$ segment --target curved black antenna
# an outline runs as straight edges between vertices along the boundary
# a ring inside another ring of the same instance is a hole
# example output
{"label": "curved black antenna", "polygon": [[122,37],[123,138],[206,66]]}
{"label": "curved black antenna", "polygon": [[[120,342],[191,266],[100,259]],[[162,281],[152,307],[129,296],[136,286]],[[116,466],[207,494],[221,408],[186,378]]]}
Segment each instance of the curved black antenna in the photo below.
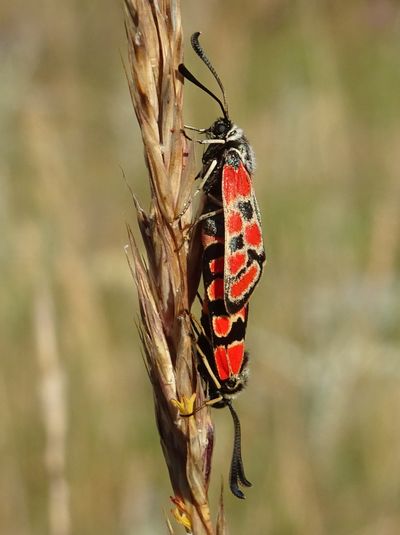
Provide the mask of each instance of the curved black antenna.
{"label": "curved black antenna", "polygon": [[241,430],[239,418],[230,401],[226,403],[231,413],[234,425],[234,445],[232,458],[230,472],[230,488],[233,494],[240,499],[244,499],[245,497],[244,493],[239,489],[239,484],[248,487],[253,486],[247,479],[245,475],[241,452]]}
{"label": "curved black antenna", "polygon": [[222,83],[215,69],[208,58],[200,44],[199,41],[200,32],[196,32],[191,36],[191,41],[192,47],[196,53],[205,64],[211,72],[216,80],[222,92],[224,105],[223,108],[225,118],[228,118],[228,108],[226,100],[225,91]]}
{"label": "curved black antenna", "polygon": [[215,100],[217,101],[220,106],[222,111],[225,118],[228,118],[227,112],[221,100],[210,90],[197,80],[193,74],[188,70],[184,64],[180,64],[178,67],[178,70],[183,77],[190,81],[211,96]]}

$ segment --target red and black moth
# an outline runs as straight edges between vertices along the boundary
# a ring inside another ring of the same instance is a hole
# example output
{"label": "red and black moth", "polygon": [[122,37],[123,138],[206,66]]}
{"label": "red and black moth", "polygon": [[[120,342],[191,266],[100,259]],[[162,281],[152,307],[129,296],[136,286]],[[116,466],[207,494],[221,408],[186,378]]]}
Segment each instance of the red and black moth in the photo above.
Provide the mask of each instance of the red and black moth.
{"label": "red and black moth", "polygon": [[230,474],[230,487],[233,494],[239,498],[245,497],[238,485],[252,486],[245,476],[241,454],[240,421],[232,405],[233,398],[246,386],[248,374],[248,355],[244,345],[248,314],[248,301],[261,276],[265,257],[261,228],[260,213],[252,185],[251,177],[255,167],[254,153],[242,130],[230,120],[223,85],[218,75],[199,43],[199,31],[191,37],[192,47],[212,73],[222,91],[223,102],[192,75],[182,63],[178,71],[187,79],[209,94],[220,105],[223,115],[207,129],[185,127],[205,135],[205,139],[198,142],[207,145],[202,159],[203,167],[196,178],[201,179],[201,187],[207,197],[202,216],[203,278],[205,293],[201,315],[202,332],[198,333],[197,347],[201,359],[199,370],[206,383],[210,404],[218,408],[227,406],[232,414],[235,430],[234,446]]}
{"label": "red and black moth", "polygon": [[[200,357],[199,371],[207,386],[208,403],[217,408],[229,407],[234,423],[234,444],[229,478],[231,492],[240,499],[245,497],[238,485],[251,486],[245,475],[241,452],[241,435],[240,422],[232,403],[235,396],[246,386],[248,375],[248,353],[244,351],[244,341],[246,329],[248,312],[248,304],[244,305],[237,313],[228,314],[225,308],[223,296],[223,286],[217,283],[223,280],[223,264],[220,255],[224,253],[223,243],[217,238],[211,244],[211,236],[206,235],[203,228],[203,241],[208,241],[204,251],[205,296],[202,305],[201,323],[202,331],[198,333],[197,342],[198,353]],[[216,224],[216,228],[223,230],[221,215],[210,216],[207,222],[213,220]],[[209,291],[214,286],[211,299]]]}
{"label": "red and black moth", "polygon": [[208,204],[204,210],[215,211],[222,208],[224,221],[224,297],[226,310],[231,313],[237,312],[249,299],[261,276],[265,257],[258,204],[253,189],[251,177],[255,168],[255,158],[254,153],[242,130],[230,120],[223,85],[214,68],[205,54],[198,40],[200,33],[196,31],[191,39],[193,49],[211,71],[221,89],[223,96],[223,102],[213,93],[194,77],[182,63],[179,67],[179,71],[183,76],[203,90],[218,102],[223,113],[223,117],[218,118],[208,129],[200,129],[186,126],[185,128],[193,130],[205,135],[206,139],[197,142],[208,145],[202,159],[203,168],[196,178],[201,178],[201,185],[198,190],[202,189],[207,194]]}

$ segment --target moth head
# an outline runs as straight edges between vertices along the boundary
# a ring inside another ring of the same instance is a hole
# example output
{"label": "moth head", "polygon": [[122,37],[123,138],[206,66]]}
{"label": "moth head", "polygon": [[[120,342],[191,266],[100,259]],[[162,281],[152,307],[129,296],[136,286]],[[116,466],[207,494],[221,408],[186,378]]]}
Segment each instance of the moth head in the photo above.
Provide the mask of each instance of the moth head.
{"label": "moth head", "polygon": [[222,117],[216,120],[211,126],[211,127],[206,130],[205,135],[210,139],[221,139],[226,140],[228,135],[232,128],[232,123],[228,118]]}

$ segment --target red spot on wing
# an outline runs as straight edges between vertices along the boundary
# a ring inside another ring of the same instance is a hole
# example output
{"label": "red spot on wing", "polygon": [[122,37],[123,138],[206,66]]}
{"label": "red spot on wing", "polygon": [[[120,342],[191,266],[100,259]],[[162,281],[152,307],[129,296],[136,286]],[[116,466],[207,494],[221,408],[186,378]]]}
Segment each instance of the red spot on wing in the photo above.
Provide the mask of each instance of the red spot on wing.
{"label": "red spot on wing", "polygon": [[216,278],[216,279],[212,281],[210,285],[208,286],[207,291],[208,298],[211,302],[212,301],[219,299],[223,299],[224,293],[224,282],[223,278]]}
{"label": "red spot on wing", "polygon": [[217,346],[214,351],[214,355],[219,378],[222,380],[228,379],[230,375],[226,348],[223,346]]}
{"label": "red spot on wing", "polygon": [[251,184],[250,177],[242,162],[241,161],[237,170],[233,166],[225,165],[223,169],[223,193],[224,203],[229,205],[239,197],[248,197],[251,193]]}
{"label": "red spot on wing", "polygon": [[251,184],[250,177],[243,164],[240,164],[240,166],[238,172],[238,182],[237,186],[238,194],[242,196],[243,197],[247,197],[250,195],[251,191]]}
{"label": "red spot on wing", "polygon": [[245,266],[247,258],[247,254],[244,253],[240,251],[237,252],[232,254],[228,256],[228,269],[231,275],[235,275]]}
{"label": "red spot on wing", "polygon": [[231,331],[232,325],[232,318],[229,316],[215,316],[212,320],[213,327],[213,331],[217,337],[222,338],[227,337],[230,331]]}
{"label": "red spot on wing", "polygon": [[259,277],[260,269],[257,263],[253,263],[250,267],[237,281],[232,284],[230,291],[231,297],[234,299],[240,299],[244,294],[248,292],[251,287],[255,284]]}
{"label": "red spot on wing", "polygon": [[212,274],[216,274],[223,273],[224,269],[224,259],[225,258],[221,257],[216,259],[212,259],[209,263],[209,267],[210,271]]}
{"label": "red spot on wing", "polygon": [[244,341],[238,341],[231,344],[228,348],[227,353],[227,357],[229,362],[229,366],[232,374],[237,375],[240,371],[242,366],[244,354]]}
{"label": "red spot on wing", "polygon": [[242,229],[243,223],[242,217],[240,213],[236,212],[233,212],[228,215],[226,222],[228,232],[233,234],[240,233]]}
{"label": "red spot on wing", "polygon": [[245,241],[248,246],[257,247],[261,246],[262,240],[261,230],[258,223],[254,222],[246,226],[245,231]]}
{"label": "red spot on wing", "polygon": [[243,363],[244,353],[244,341],[237,341],[227,347],[223,346],[217,346],[214,351],[214,355],[219,377],[222,380],[227,380],[230,376],[239,374]]}

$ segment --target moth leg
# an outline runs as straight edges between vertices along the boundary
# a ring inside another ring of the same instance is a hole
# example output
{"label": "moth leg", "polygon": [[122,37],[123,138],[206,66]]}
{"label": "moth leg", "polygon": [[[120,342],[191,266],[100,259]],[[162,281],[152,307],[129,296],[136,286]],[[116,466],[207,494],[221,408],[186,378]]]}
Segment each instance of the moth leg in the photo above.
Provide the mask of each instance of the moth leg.
{"label": "moth leg", "polygon": [[184,125],[184,129],[186,129],[194,131],[201,133],[205,133],[208,129],[204,128],[199,128],[188,125]]}
{"label": "moth leg", "polygon": [[217,160],[216,159],[211,162],[203,178],[202,179],[200,184],[193,194],[191,198],[184,204],[183,208],[179,214],[175,217],[174,221],[175,221],[181,218],[185,213],[193,201],[194,197],[203,189],[205,184],[211,175],[215,168],[217,164]]}
{"label": "moth leg", "polygon": [[[189,310],[185,309],[183,313],[188,314],[191,322],[192,328],[197,339],[202,335],[212,347],[211,341],[209,339],[205,334],[203,328],[200,323],[197,319]],[[211,368],[206,356],[201,349],[197,343],[196,345],[197,353],[200,357],[210,377],[218,390],[222,387]],[[189,414],[179,414],[183,417],[188,417],[193,415],[197,412],[202,409],[206,406],[211,406],[223,400],[223,397],[220,395],[216,397],[207,400],[201,405],[195,409]],[[202,303],[202,301],[198,293],[199,298]]]}
{"label": "moth leg", "polygon": [[190,239],[190,235],[193,230],[197,225],[199,223],[200,223],[208,218],[218,214],[223,213],[223,208],[219,208],[219,209],[203,214],[195,221],[183,229],[183,230],[186,234],[183,238],[182,243],[177,247],[176,252],[179,252],[186,242],[187,243]]}
{"label": "moth leg", "polygon": [[[206,356],[198,345],[197,346],[197,352],[201,359],[205,367],[217,390],[221,390],[221,385],[216,376],[211,368],[211,367]],[[215,400],[212,404],[216,403],[216,401]]]}
{"label": "moth leg", "polygon": [[223,203],[222,201],[211,194],[209,193],[207,193],[207,196],[209,200],[210,200],[217,206],[223,207]]}
{"label": "moth leg", "polygon": [[223,139],[206,139],[204,140],[196,140],[197,143],[202,144],[224,144],[227,142]]}
{"label": "moth leg", "polygon": [[[210,377],[216,386],[217,390],[221,390],[221,385],[214,373],[210,365],[206,356],[201,349],[198,344],[196,344],[197,348],[197,352]],[[190,317],[192,325],[192,327],[198,339],[202,334],[207,341],[211,348],[212,347],[212,343],[205,333],[202,326],[196,318],[190,313]],[[214,402],[209,404],[214,404],[218,401],[210,400]]]}
{"label": "moth leg", "polygon": [[194,415],[201,410],[206,407],[211,406],[222,401],[223,397],[221,395],[217,397],[207,400],[199,406],[195,408],[192,412],[187,414],[185,413],[180,413],[181,418],[182,417],[189,417]]}
{"label": "moth leg", "polygon": [[194,138],[192,138],[186,133],[184,129],[181,129],[181,132],[185,139],[189,141],[196,141],[192,139]]}
{"label": "moth leg", "polygon": [[186,129],[197,132],[201,134],[204,134],[209,129],[201,129],[187,125],[184,125],[184,127],[185,128],[180,130],[184,136],[187,140],[196,142],[200,144],[225,144],[227,140],[221,139],[213,139],[195,140],[186,134],[185,130]]}
{"label": "moth leg", "polygon": [[[208,212],[199,216],[197,220],[190,224],[181,231],[186,232],[186,234],[183,238],[182,242],[175,251],[179,252],[186,242],[187,243],[190,239],[190,235],[193,230],[197,225],[199,223],[205,220],[210,217],[223,213],[223,205],[222,201],[215,197],[211,194],[207,192],[207,198],[213,202],[216,206],[220,206],[221,208]],[[179,214],[173,221],[176,221],[180,216]],[[200,176],[198,175],[194,178],[196,179]]]}
{"label": "moth leg", "polygon": [[188,227],[187,233],[187,238],[184,239],[189,239],[189,235],[197,225],[198,224],[210,217],[212,217],[221,213],[223,213],[223,208],[219,208],[219,209],[203,214],[194,222]]}
{"label": "moth leg", "polygon": [[[203,335],[207,341],[210,345],[211,347],[211,341],[208,337],[204,332],[204,330],[201,324],[197,318],[189,312],[191,323],[196,336],[197,336],[198,339],[200,335]],[[201,304],[203,304],[202,302],[201,300]]]}
{"label": "moth leg", "polygon": [[[208,343],[209,343],[210,347],[212,347],[212,342],[204,332],[203,328],[200,322],[189,312],[191,322],[193,331],[194,331],[196,336],[197,336],[197,340],[202,334]],[[201,350],[196,344],[198,352],[199,352],[202,359],[202,360],[206,359],[207,360],[204,354]],[[205,365],[211,376],[213,376],[214,375],[211,369],[209,369],[209,364],[208,367],[205,363]],[[219,383],[217,379],[215,379],[215,383],[218,389],[221,385]]]}

